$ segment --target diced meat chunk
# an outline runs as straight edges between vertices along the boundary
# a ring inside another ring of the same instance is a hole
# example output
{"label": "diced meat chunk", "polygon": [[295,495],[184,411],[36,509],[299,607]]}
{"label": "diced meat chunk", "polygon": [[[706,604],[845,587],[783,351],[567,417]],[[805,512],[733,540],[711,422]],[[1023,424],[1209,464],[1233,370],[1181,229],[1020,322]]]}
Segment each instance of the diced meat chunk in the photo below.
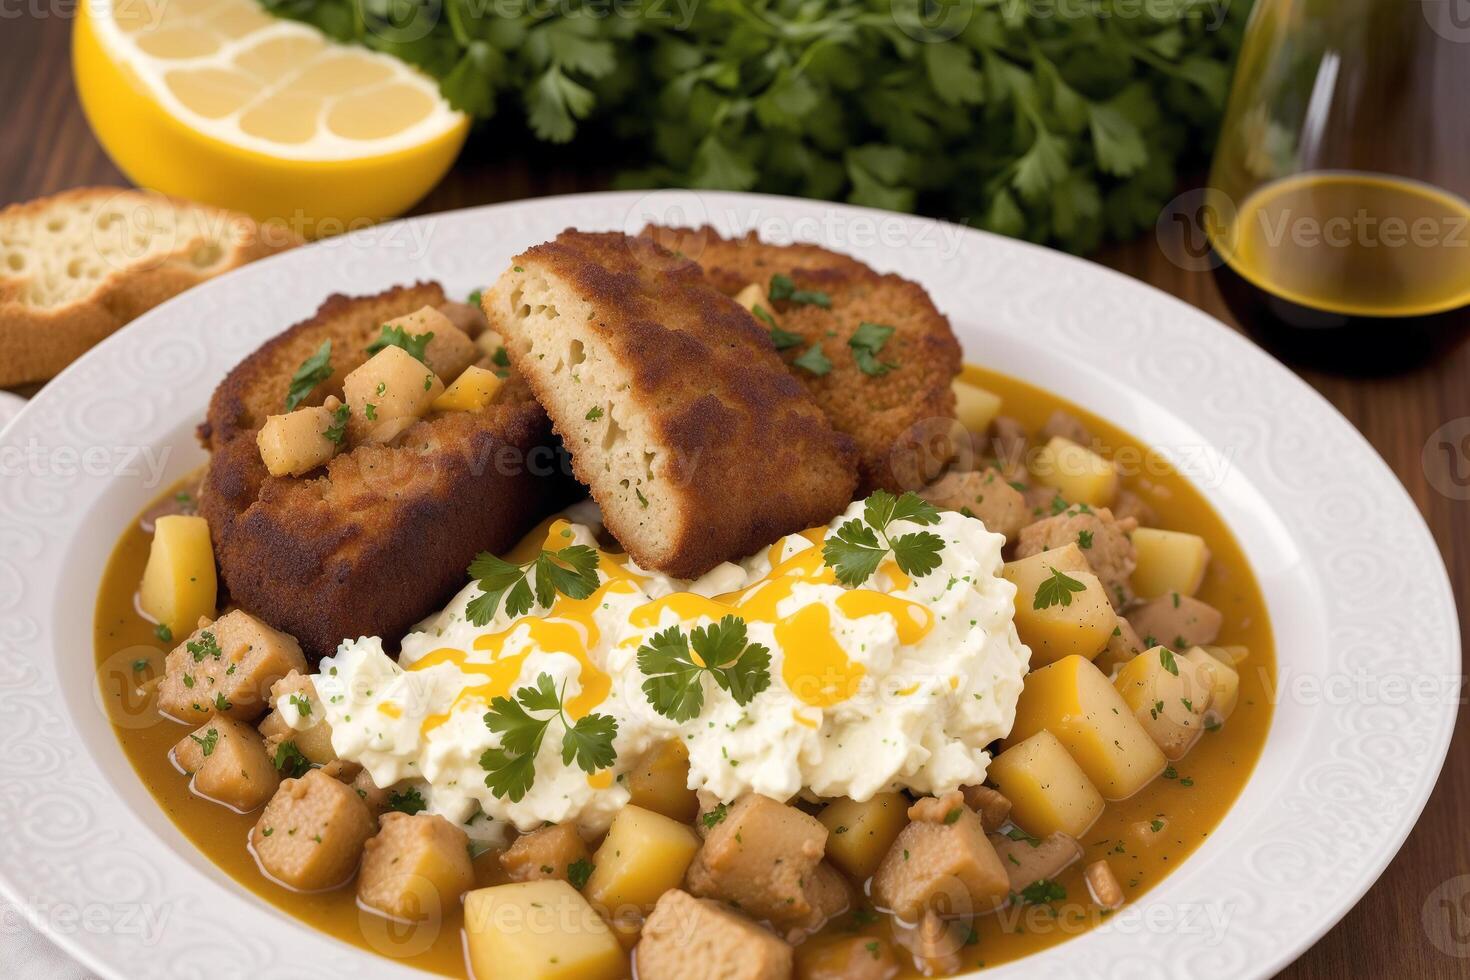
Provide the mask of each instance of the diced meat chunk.
{"label": "diced meat chunk", "polygon": [[916,922],[930,909],[946,915],[964,915],[991,908],[996,899],[1008,893],[1009,880],[978,816],[964,804],[963,795],[956,791],[940,798],[926,798],[915,803],[908,812],[912,822],[899,835],[872,879],[872,894],[877,903],[910,922]]}
{"label": "diced meat chunk", "polygon": [[1139,526],[1154,526],[1157,522],[1157,514],[1153,509],[1142,497],[1130,490],[1122,489],[1118,493],[1116,498],[1111,508],[1117,520],[1134,519]]}
{"label": "diced meat chunk", "polygon": [[705,789],[701,789],[696,792],[698,811],[694,826],[701,837],[707,837],[709,830],[721,820],[729,808],[713,793]]}
{"label": "diced meat chunk", "polygon": [[178,743],[173,750],[174,760],[185,772],[192,775],[191,787],[198,794],[242,812],[254,810],[265,803],[278,790],[279,778],[259,734],[246,724],[224,717],[213,719]]}
{"label": "diced meat chunk", "polygon": [[298,891],[317,891],[335,887],[347,881],[356,869],[366,842],[376,828],[368,809],[352,788],[315,768],[298,779],[285,779],[266,807],[251,833],[251,845],[262,870],[274,880]]}
{"label": "diced meat chunk", "polygon": [[332,744],[332,731],[323,711],[320,698],[310,675],[294,671],[277,681],[271,686],[270,701],[273,709],[260,724],[260,733],[270,739],[291,741],[304,756],[314,764],[325,765],[338,759]]}
{"label": "diced meat chunk", "polygon": [[1084,877],[1090,895],[1095,903],[1106,910],[1120,908],[1124,901],[1123,889],[1110,864],[1105,858],[1089,864],[1084,873]]}
{"label": "diced meat chunk", "polygon": [[992,835],[989,840],[1001,858],[1010,882],[1009,891],[1018,894],[1040,880],[1055,880],[1064,870],[1083,856],[1083,849],[1076,839],[1062,832],[1054,832],[1043,839],[1027,838],[1017,840],[1005,835]]}
{"label": "diced meat chunk", "polygon": [[1120,615],[1105,648],[1094,660],[1095,665],[1106,674],[1110,674],[1118,667],[1126,663],[1146,648],[1141,638],[1128,619]]}
{"label": "diced meat chunk", "polygon": [[924,912],[917,926],[900,926],[895,929],[895,938],[908,949],[917,968],[926,976],[947,976],[957,973],[962,965],[959,954],[970,928],[966,920],[948,919],[931,910]]}
{"label": "diced meat chunk", "polygon": [[1115,610],[1121,609],[1133,597],[1129,581],[1136,564],[1135,550],[1129,536],[1137,525],[1132,519],[1118,521],[1108,508],[1089,508],[1073,505],[1061,513],[1030,524],[1020,531],[1016,557],[1023,558],[1074,543],[1083,553],[1092,571],[1102,583]]}
{"label": "diced meat chunk", "polygon": [[802,884],[803,895],[811,911],[803,921],[792,924],[787,928],[785,936],[789,942],[798,943],[806,936],[815,933],[830,920],[846,911],[851,905],[851,891],[845,876],[832,864],[822,860]]}
{"label": "diced meat chunk", "polygon": [[998,416],[992,421],[988,451],[982,452],[982,456],[993,457],[998,461],[998,468],[1007,475],[1024,475],[1027,471],[1025,458],[1028,446],[1028,437],[1024,426],[1017,419],[1007,416]]}
{"label": "diced meat chunk", "polygon": [[200,723],[218,714],[250,723],[266,711],[270,686],[293,670],[305,672],[307,666],[299,644],[292,637],[237,609],[196,630],[167,656],[158,698],[160,711],[186,723]]}
{"label": "diced meat chunk", "polygon": [[452,381],[481,355],[469,335],[454,324],[444,312],[431,306],[389,321],[384,327],[400,328],[407,334],[415,337],[432,334],[424,349],[423,363],[438,377],[446,382]]}
{"label": "diced meat chunk", "polygon": [[1039,433],[1039,442],[1045,443],[1056,437],[1064,438],[1081,446],[1087,447],[1091,445],[1093,440],[1092,435],[1083,423],[1073,415],[1058,409],[1053,411]]}
{"label": "diced meat chunk", "polygon": [[959,512],[980,519],[989,530],[1012,540],[1031,517],[1022,493],[1009,484],[998,470],[991,468],[981,471],[952,471],[920,492],[923,498],[940,508]]}
{"label": "diced meat chunk", "polygon": [[473,339],[478,337],[489,327],[483,312],[477,305],[449,300],[438,305],[437,309],[457,328]]}
{"label": "diced meat chunk", "polygon": [[525,881],[552,878],[570,880],[568,869],[578,862],[586,862],[590,866],[591,854],[573,823],[567,822],[543,828],[520,836],[499,857],[499,862],[512,881]]}
{"label": "diced meat chunk", "polygon": [[383,815],[378,834],[366,841],[357,884],[357,896],[360,904],[380,911],[393,918],[409,921],[437,920],[459,905],[460,896],[474,886],[475,878],[464,831],[436,814],[391,812]]}
{"label": "diced meat chunk", "polygon": [[729,805],[724,818],[711,828],[687,873],[686,886],[695,896],[713,898],[732,903],[756,919],[768,920],[780,927],[808,922],[816,911],[804,887],[824,855],[827,831],[819,821],[798,809],[757,794],[748,794]]}
{"label": "diced meat chunk", "polygon": [[792,976],[793,958],[791,946],[758,925],[712,901],[698,899],[676,888],[663,894],[643,927],[641,938],[634,952],[637,976],[642,980],[786,980]]}
{"label": "diced meat chunk", "polygon": [[893,948],[887,941],[864,935],[817,939],[804,944],[797,950],[798,976],[803,980],[891,980],[899,974],[899,966]]}
{"label": "diced meat chunk", "polygon": [[363,802],[375,819],[383,814],[387,807],[390,794],[388,790],[377,786],[366,769],[362,769],[350,780],[349,785]]}
{"label": "diced meat chunk", "polygon": [[1012,806],[1011,801],[999,791],[991,787],[983,785],[960,787],[966,804],[980,816],[983,827],[988,834],[997,830],[1008,820]]}
{"label": "diced meat chunk", "polygon": [[1136,632],[1141,636],[1145,648],[1161,644],[1177,651],[1215,643],[1223,623],[1223,616],[1217,609],[1198,599],[1178,593],[1169,593],[1141,604],[1129,612],[1128,618]]}

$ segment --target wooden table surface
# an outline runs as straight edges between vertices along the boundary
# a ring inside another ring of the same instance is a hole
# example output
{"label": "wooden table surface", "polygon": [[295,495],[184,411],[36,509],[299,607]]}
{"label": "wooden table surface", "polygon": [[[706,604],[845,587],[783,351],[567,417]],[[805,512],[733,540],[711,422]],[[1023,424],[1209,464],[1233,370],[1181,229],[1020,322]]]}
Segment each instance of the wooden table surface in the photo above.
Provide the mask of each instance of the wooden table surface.
{"label": "wooden table surface", "polygon": [[[1348,916],[1283,974],[1294,977],[1470,977],[1470,898],[1442,908],[1434,890],[1449,879],[1470,872],[1470,712],[1461,711],[1446,768],[1419,822],[1388,870]],[[84,184],[126,184],[90,134],[71,87],[67,17],[0,12],[0,206]],[[1432,433],[1445,423],[1470,416],[1470,344],[1428,368],[1389,379],[1355,380],[1306,371],[1302,374],[1364,434],[1400,478],[1428,522],[1443,553],[1458,597],[1470,590],[1470,506],[1434,489],[1445,484],[1447,458],[1427,473],[1421,454]],[[413,213],[429,213],[476,204],[604,188],[605,176],[580,170],[575,157],[538,157],[534,165],[487,138],[473,139],[453,172]],[[1168,259],[1152,234],[1129,244],[1108,248],[1096,260],[1169,292],[1234,326],[1209,273],[1184,271]],[[1426,909],[1440,936],[1453,936],[1461,956],[1443,954],[1432,941],[1424,916]],[[1458,467],[1470,474],[1470,447],[1462,445]],[[1469,605],[1461,605],[1461,630],[1470,636]]]}

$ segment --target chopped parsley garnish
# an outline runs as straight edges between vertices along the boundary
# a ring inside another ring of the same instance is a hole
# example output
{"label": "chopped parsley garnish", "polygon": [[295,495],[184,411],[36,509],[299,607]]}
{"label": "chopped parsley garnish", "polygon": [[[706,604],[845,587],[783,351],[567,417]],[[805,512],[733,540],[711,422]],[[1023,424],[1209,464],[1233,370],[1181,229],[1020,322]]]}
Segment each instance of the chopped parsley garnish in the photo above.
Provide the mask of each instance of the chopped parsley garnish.
{"label": "chopped parsley garnish", "polygon": [[469,294],[466,300],[466,304],[479,308],[482,304],[482,289],[476,289]]}
{"label": "chopped parsley garnish", "polygon": [[[569,766],[574,762],[588,775],[612,765],[616,757],[613,743],[618,727],[615,719],[607,715],[591,713],[572,723],[565,714],[563,703],[564,691],[558,692],[550,675],[542,672],[533,687],[523,687],[516,691],[516,698],[495,697],[483,719],[491,731],[500,735],[501,746],[484,750],[479,763],[487,773],[485,783],[497,798],[508,797],[513,803],[521,800],[535,783],[535,761],[551,722],[559,719],[563,725],[562,763]],[[552,712],[539,719],[530,712]]]}
{"label": "chopped parsley garnish", "polygon": [[1066,888],[1059,883],[1050,879],[1042,878],[1027,886],[1021,892],[1021,896],[1027,904],[1046,904],[1065,900],[1067,896]]}
{"label": "chopped parsley garnish", "polygon": [[324,438],[336,445],[340,445],[345,438],[350,412],[349,406],[341,404],[334,411],[331,423],[323,433]]}
{"label": "chopped parsley garnish", "polygon": [[567,866],[567,877],[569,882],[574,888],[581,889],[585,886],[595,868],[594,864],[586,858],[580,858]]}
{"label": "chopped parsley garnish", "polygon": [[1159,656],[1163,667],[1175,676],[1179,676],[1179,669],[1174,654],[1166,647],[1161,647]]}
{"label": "chopped parsley garnish", "polygon": [[211,755],[217,746],[220,737],[217,729],[211,727],[206,732],[205,737],[201,737],[191,734],[189,737],[201,747],[202,755],[207,758]]}
{"label": "chopped parsley garnish", "polygon": [[230,700],[225,696],[223,692],[216,693],[216,695],[213,703],[216,711],[222,713],[230,710],[233,706]]}
{"label": "chopped parsley garnish", "polygon": [[768,295],[773,300],[786,300],[794,304],[813,305],[829,309],[831,305],[830,295],[822,291],[798,289],[789,275],[776,274],[771,277]]}
{"label": "chopped parsley garnish", "polygon": [[391,326],[386,324],[381,327],[380,337],[366,348],[368,355],[375,355],[390,346],[398,346],[420,362],[425,362],[426,349],[435,334],[431,331],[416,335],[410,334],[401,326]]}
{"label": "chopped parsley garnish", "polygon": [[722,802],[701,816],[701,820],[703,824],[707,829],[711,829],[723,821],[727,815],[728,811],[728,805]]}
{"label": "chopped parsley garnish", "polygon": [[510,363],[506,348],[502,346],[496,349],[496,351],[490,356],[493,363],[500,367],[509,367]]}
{"label": "chopped parsley garnish", "polygon": [[1093,542],[1093,533],[1095,532],[1084,530],[1078,532],[1078,544],[1080,548],[1084,550],[1091,549]]}
{"label": "chopped parsley garnish", "polygon": [[1085,591],[1086,587],[1083,583],[1069,576],[1052,566],[1047,566],[1051,568],[1052,575],[1038,585],[1033,601],[1033,608],[1039,610],[1046,609],[1056,605],[1070,606],[1072,602],[1072,593],[1079,593]]}
{"label": "chopped parsley garnish", "polygon": [[288,778],[299,778],[312,768],[311,762],[299,749],[293,741],[287,740],[280,742],[277,746],[273,760],[274,768],[284,776]]}
{"label": "chopped parsley garnish", "polygon": [[294,692],[288,697],[288,702],[296,708],[298,713],[302,717],[307,717],[311,715],[312,709],[310,698],[299,692]]}
{"label": "chopped parsley garnish", "polygon": [[172,643],[173,639],[173,635],[171,630],[167,624],[159,623],[155,628],[155,635],[161,643]]}
{"label": "chopped parsley garnish", "polygon": [[963,815],[963,807],[955,807],[946,813],[943,821],[945,825],[951,825],[957,822]]}
{"label": "chopped parsley garnish", "polygon": [[332,342],[327,339],[315,353],[303,361],[291,378],[285,402],[286,411],[292,411],[309,396],[314,388],[331,377],[333,371],[330,361]]}
{"label": "chopped parsley garnish", "polygon": [[636,652],[639,671],[648,676],[641,687],[651,705],[660,715],[680,722],[691,720],[700,714],[704,701],[702,675],[707,673],[743,707],[770,684],[770,652],[764,645],[747,642],[746,622],[740,617],[727,615],[717,623],[693,629],[686,638],[679,626],[673,626],[655,635]]}
{"label": "chopped parsley garnish", "polygon": [[1150,827],[1153,833],[1159,833],[1165,826],[1163,821],[1158,819],[1154,819],[1150,821]]}
{"label": "chopped parsley garnish", "polygon": [[897,497],[885,491],[876,491],[864,501],[864,520],[853,519],[844,523],[824,544],[823,555],[826,564],[835,569],[837,581],[850,587],[861,585],[875,572],[885,557],[891,552],[898,567],[907,575],[921,577],[938,567],[944,542],[938,535],[925,530],[891,538],[887,531],[894,521],[906,521],[923,526],[938,524],[940,518],[937,509],[910,490]]}
{"label": "chopped parsley garnish", "polygon": [[[467,608],[467,617],[475,626],[484,626],[493,618],[503,596],[509,616],[522,616],[535,605],[549,608],[558,592],[576,600],[588,598],[601,584],[597,574],[599,556],[595,550],[585,545],[573,545],[554,552],[543,550],[535,559],[519,565],[505,561],[487,552],[481,552],[469,566],[469,575],[477,581],[484,593],[470,602]],[[534,568],[534,593],[528,573]]]}
{"label": "chopped parsley garnish", "polygon": [[424,811],[427,805],[420,791],[416,788],[411,788],[403,792],[390,792],[387,801],[387,809],[411,815]]}
{"label": "chopped parsley garnish", "polygon": [[604,410],[599,406],[594,406],[593,408],[589,409],[584,418],[588,421],[596,421],[602,418],[604,414]]}
{"label": "chopped parsley garnish", "polygon": [[222,651],[219,647],[213,632],[206,630],[200,634],[199,639],[186,643],[186,650],[192,655],[195,662],[200,662],[208,656],[218,660],[222,655]]}
{"label": "chopped parsley garnish", "polygon": [[833,365],[823,352],[819,343],[815,343],[791,363],[816,376],[823,376],[829,373]]}
{"label": "chopped parsley garnish", "polygon": [[869,322],[862,322],[847,343],[859,368],[864,374],[871,376],[881,376],[897,368],[897,364],[879,361],[877,355],[895,332],[895,327]]}
{"label": "chopped parsley garnish", "polygon": [[377,406],[372,403],[364,403],[364,414],[366,419],[370,421],[376,421],[377,417]]}
{"label": "chopped parsley garnish", "polygon": [[1041,842],[1039,838],[1029,834],[1017,827],[1012,827],[1005,832],[1005,836],[1013,841],[1024,842],[1033,847],[1039,847]]}
{"label": "chopped parsley garnish", "polygon": [[133,661],[132,668],[135,673],[145,671],[151,663],[147,658],[141,658]]}

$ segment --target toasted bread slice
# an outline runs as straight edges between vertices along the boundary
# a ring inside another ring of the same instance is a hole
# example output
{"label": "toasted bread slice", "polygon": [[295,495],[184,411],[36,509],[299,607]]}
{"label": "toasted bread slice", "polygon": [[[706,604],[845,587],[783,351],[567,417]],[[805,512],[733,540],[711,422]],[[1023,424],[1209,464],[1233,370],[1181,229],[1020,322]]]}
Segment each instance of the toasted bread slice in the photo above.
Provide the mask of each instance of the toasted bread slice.
{"label": "toasted bread slice", "polygon": [[261,226],[244,214],[178,201],[150,192],[100,187],[79,189],[7,208],[0,215],[0,387],[49,379],[95,343],[149,309],[207,279],[300,243],[296,235],[278,226]]}
{"label": "toasted bread slice", "polygon": [[[954,435],[955,402],[951,385],[962,366],[961,349],[949,323],[920,285],[893,274],[880,274],[851,257],[812,245],[766,245],[753,232],[740,239],[725,239],[711,228],[679,229],[648,226],[642,234],[659,242],[680,242],[680,252],[697,262],[720,290],[732,296],[754,283],[768,290],[773,275],[789,276],[797,289],[826,293],[831,307],[774,299],[768,309],[781,329],[801,339],[782,351],[782,356],[838,430],[854,437],[860,450],[861,494],[875,489],[916,490],[930,482],[962,445]],[[849,342],[865,322],[892,327],[893,333],[875,356],[878,362],[893,366],[881,375],[864,374]],[[815,346],[832,366],[821,375],[794,364]]]}
{"label": "toasted bread slice", "polygon": [[311,393],[312,404],[341,393],[340,377],[362,362],[383,321],[444,301],[438,284],[424,283],[365,297],[332,296],[313,317],[267,342],[231,372],[215,393],[201,435],[213,454],[201,493],[200,511],[208,520],[222,577],[234,602],[295,637],[312,659],[331,653],[343,639],[378,635],[392,642],[465,585],[467,566],[478,551],[506,552],[545,515],[574,500],[578,490],[556,448],[549,421],[522,380],[511,374],[484,409],[437,414],[412,426],[390,445],[360,445],[303,478],[269,476],[254,437],[267,415],[281,413],[290,376],[326,340],[333,340],[333,377]]}
{"label": "toasted bread slice", "polygon": [[[722,561],[742,558],[785,534],[826,522],[849,504],[856,483],[854,443],[837,432],[782,365],[765,330],[748,312],[710,285],[697,267],[655,246],[616,233],[592,234],[570,230],[519,255],[482,300],[488,321],[505,340],[511,362],[526,378],[571,453],[575,472],[601,506],[605,524],[640,566],[680,577],[694,578]],[[658,249],[657,262],[643,260],[649,247]]]}

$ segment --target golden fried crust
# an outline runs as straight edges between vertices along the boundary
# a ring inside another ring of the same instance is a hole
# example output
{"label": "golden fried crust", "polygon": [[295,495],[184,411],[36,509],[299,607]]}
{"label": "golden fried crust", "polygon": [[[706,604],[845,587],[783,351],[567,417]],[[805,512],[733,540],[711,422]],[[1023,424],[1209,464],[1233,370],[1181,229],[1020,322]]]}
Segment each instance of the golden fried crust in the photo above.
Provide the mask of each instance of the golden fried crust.
{"label": "golden fried crust", "polygon": [[786,534],[825,522],[848,505],[856,483],[854,444],[838,432],[781,364],[767,333],[750,314],[708,283],[699,268],[648,242],[619,235],[569,231],[518,256],[483,301],[491,325],[505,337],[512,362],[527,379],[572,454],[574,469],[601,506],[606,525],[641,566],[681,577],[695,577],[723,561],[742,558]]}
{"label": "golden fried crust", "polygon": [[383,321],[415,310],[443,294],[432,283],[362,298],[332,297],[313,318],[270,341],[233,371],[216,394],[205,429],[214,451],[201,493],[201,512],[208,521],[223,579],[234,602],[297,638],[312,659],[332,653],[343,639],[378,635],[392,642],[445,602],[466,583],[466,567],[478,551],[506,552],[544,515],[570,502],[576,491],[555,446],[549,422],[520,378],[508,379],[496,401],[480,411],[444,413],[419,423],[389,446],[360,446],[335,458],[323,469],[300,479],[269,477],[260,456],[253,429],[285,398],[282,380],[328,337],[353,367]]}
{"label": "golden fried crust", "polygon": [[[920,488],[935,476],[959,446],[950,433],[956,410],[951,384],[962,367],[962,351],[948,321],[921,286],[895,274],[879,274],[859,261],[813,245],[772,246],[760,243],[753,233],[741,239],[723,239],[711,229],[669,229],[650,226],[643,234],[685,242],[684,254],[697,261],[720,290],[732,295],[753,282],[768,288],[772,274],[788,275],[799,289],[826,292],[832,308],[774,300],[772,311],[782,329],[803,338],[781,354],[838,430],[854,437],[860,452],[861,494],[880,488],[896,491]],[[869,376],[860,370],[848,342],[864,321],[894,327],[877,360],[897,366],[882,376]],[[821,377],[791,364],[816,344],[833,366]]]}

